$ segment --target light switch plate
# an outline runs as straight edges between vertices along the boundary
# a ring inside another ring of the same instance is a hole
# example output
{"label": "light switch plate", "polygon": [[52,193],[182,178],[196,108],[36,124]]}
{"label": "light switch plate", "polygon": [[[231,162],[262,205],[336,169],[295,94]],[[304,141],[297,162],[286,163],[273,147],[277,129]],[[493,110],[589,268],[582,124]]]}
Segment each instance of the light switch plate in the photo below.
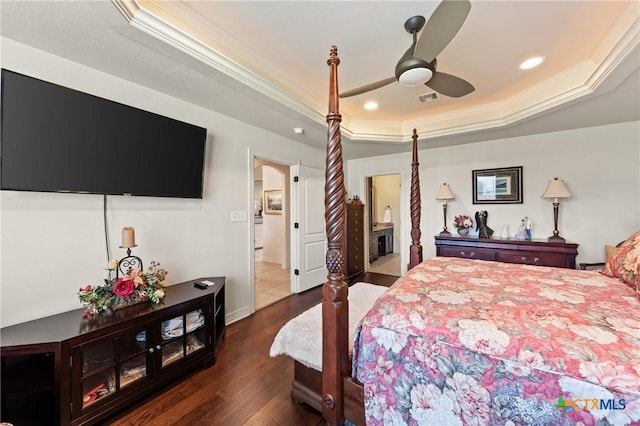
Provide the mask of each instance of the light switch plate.
{"label": "light switch plate", "polygon": [[247,220],[247,212],[245,211],[232,211],[231,214],[231,222],[246,222]]}

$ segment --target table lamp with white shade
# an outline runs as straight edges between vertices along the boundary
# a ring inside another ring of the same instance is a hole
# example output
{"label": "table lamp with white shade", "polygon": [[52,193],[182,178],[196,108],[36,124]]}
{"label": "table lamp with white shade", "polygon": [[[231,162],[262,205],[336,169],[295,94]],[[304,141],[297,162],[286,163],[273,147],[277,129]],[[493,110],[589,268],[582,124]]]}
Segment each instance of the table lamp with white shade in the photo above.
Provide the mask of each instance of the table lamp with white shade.
{"label": "table lamp with white shade", "polygon": [[553,235],[546,239],[550,242],[565,242],[565,239],[559,236],[558,226],[559,198],[568,198],[572,196],[565,186],[563,180],[559,180],[557,176],[554,179],[549,181],[546,189],[541,197],[544,198],[553,198],[554,200],[553,204],[554,212],[554,228]]}
{"label": "table lamp with white shade", "polygon": [[443,200],[443,206],[444,226],[443,230],[440,234],[440,236],[450,236],[451,234],[447,228],[447,201],[449,200],[456,199],[452,193],[449,184],[443,183],[440,187],[436,196],[436,200]]}

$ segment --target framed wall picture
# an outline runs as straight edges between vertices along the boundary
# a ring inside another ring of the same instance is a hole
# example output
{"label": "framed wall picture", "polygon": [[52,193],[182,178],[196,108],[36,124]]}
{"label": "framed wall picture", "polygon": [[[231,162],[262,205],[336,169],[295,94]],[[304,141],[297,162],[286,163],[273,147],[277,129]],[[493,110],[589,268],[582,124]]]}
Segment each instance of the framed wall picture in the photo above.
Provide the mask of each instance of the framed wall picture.
{"label": "framed wall picture", "polygon": [[281,215],[283,206],[282,194],[282,190],[264,190],[264,214],[274,214]]}
{"label": "framed wall picture", "polygon": [[474,170],[472,172],[473,198],[473,204],[512,204],[523,203],[522,166],[514,167]]}

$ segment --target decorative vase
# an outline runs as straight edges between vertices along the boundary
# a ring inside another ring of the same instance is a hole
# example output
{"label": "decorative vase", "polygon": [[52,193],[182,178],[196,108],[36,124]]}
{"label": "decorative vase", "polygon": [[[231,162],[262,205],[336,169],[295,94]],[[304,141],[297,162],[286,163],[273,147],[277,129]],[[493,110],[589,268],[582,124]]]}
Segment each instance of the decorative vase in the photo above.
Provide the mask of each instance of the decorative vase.
{"label": "decorative vase", "polygon": [[469,233],[469,229],[467,228],[458,228],[458,230],[457,231],[460,236],[467,236]]}

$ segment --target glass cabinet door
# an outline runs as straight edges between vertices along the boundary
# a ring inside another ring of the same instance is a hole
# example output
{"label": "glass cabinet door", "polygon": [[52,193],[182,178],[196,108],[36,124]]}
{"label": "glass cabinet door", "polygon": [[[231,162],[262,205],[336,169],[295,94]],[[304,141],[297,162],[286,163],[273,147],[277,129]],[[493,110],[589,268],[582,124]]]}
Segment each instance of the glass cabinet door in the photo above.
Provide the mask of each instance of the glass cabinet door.
{"label": "glass cabinet door", "polygon": [[114,393],[116,389],[115,374],[115,346],[113,340],[107,340],[84,346],[81,353],[81,367],[82,410]]}
{"label": "glass cabinet door", "polygon": [[162,367],[165,367],[185,357],[194,352],[204,348],[207,341],[207,331],[205,325],[205,319],[204,308],[200,308],[171,318],[161,322],[161,335]]}
{"label": "glass cabinet door", "polygon": [[119,337],[117,341],[118,347],[119,375],[119,390],[146,377],[148,373],[147,368],[147,334],[146,330],[138,330]]}
{"label": "glass cabinet door", "polygon": [[122,389],[148,377],[148,355],[145,329],[141,327],[129,330],[119,335],[96,342],[83,345],[78,352],[81,360],[81,371],[80,378],[82,397],[82,411],[97,403],[114,395]]}

